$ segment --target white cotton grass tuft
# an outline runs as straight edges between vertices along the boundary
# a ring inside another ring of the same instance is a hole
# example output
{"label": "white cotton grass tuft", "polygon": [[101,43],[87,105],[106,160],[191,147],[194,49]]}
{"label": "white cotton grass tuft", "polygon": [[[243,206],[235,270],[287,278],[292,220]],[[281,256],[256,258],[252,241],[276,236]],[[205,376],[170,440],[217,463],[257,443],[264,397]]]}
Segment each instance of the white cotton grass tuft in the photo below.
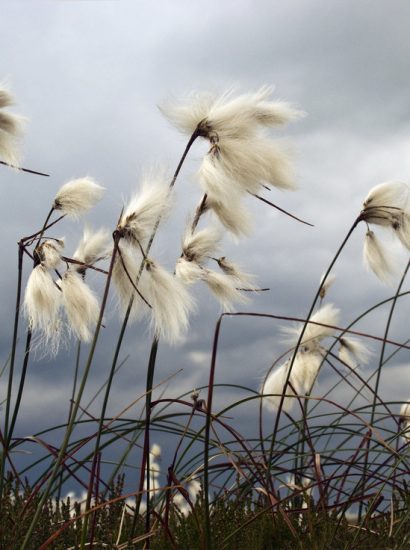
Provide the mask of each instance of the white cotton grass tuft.
{"label": "white cotton grass tuft", "polygon": [[402,429],[403,431],[402,436],[404,443],[406,443],[410,441],[410,401],[408,401],[401,406],[400,413],[400,419],[402,423]]}
{"label": "white cotton grass tuft", "polygon": [[166,180],[165,171],[156,173],[152,172],[144,176],[140,190],[133,197],[125,209],[118,225],[118,229],[122,231],[123,237],[132,244],[142,243],[151,233],[158,220],[168,213],[171,206],[171,195],[169,185]]}
{"label": "white cotton grass tuft", "polygon": [[323,285],[324,273],[320,279],[320,283],[321,287],[319,295],[321,300],[323,300],[326,296],[330,288],[333,284],[336,279],[336,275],[335,275],[331,273],[326,277],[326,279]]}
{"label": "white cotton grass tuft", "polygon": [[240,137],[245,138],[254,130],[255,126],[269,126],[280,125],[300,117],[304,114],[289,103],[282,101],[268,101],[273,91],[271,87],[265,86],[256,91],[235,96],[235,89],[232,88],[221,94],[201,93],[192,93],[180,102],[170,101],[160,107],[162,112],[174,126],[184,133],[192,134],[198,127],[204,137],[208,137],[211,132],[216,132],[222,137]]}
{"label": "white cotton grass tuft", "polygon": [[[262,403],[269,409],[276,412],[278,410],[289,369],[290,362],[289,360],[271,371],[260,389],[260,393],[265,396]],[[292,386],[288,385],[286,389],[285,395],[294,396],[302,394],[302,389],[297,379],[293,374],[293,369],[289,380]],[[294,407],[297,402],[297,397],[285,397],[282,406],[283,411],[289,413]]]}
{"label": "white cotton grass tuft", "polygon": [[285,145],[264,137],[255,137],[251,141],[237,140],[227,140],[218,145],[218,154],[214,155],[214,161],[220,170],[235,180],[236,186],[243,192],[256,193],[262,189],[262,184],[267,184],[285,190],[296,190],[294,171],[289,150]]}
{"label": "white cotton grass tuft", "polygon": [[[325,338],[333,335],[335,331],[333,327],[339,325],[340,310],[332,304],[326,304],[316,311],[310,318],[303,335],[301,343],[306,344],[310,342],[320,341]],[[302,329],[300,325],[293,327],[282,327],[282,333],[286,336],[285,341],[295,346],[297,342]]]}
{"label": "white cotton grass tuft", "polygon": [[134,288],[133,283],[144,297],[146,300],[148,291],[146,287],[147,278],[145,269],[140,272],[140,268],[142,260],[141,256],[136,257],[132,248],[124,242],[122,240],[119,245],[113,269],[112,278],[118,298],[118,303],[120,311],[125,314],[129,305],[132,296],[135,295],[130,313],[130,319],[135,320],[140,319],[146,312],[147,307]]}
{"label": "white cotton grass tuft", "polygon": [[223,273],[218,273],[212,270],[204,268],[203,270],[202,277],[203,280],[219,302],[223,310],[227,312],[232,311],[234,303],[242,304],[247,302],[248,298],[236,288],[235,281],[231,278]]}
{"label": "white cotton grass tuft", "polygon": [[253,282],[255,278],[253,275],[243,272],[240,266],[229,260],[224,256],[217,259],[218,266],[223,272],[234,280],[238,284],[250,290],[255,289]]}
{"label": "white cotton grass tuft", "polygon": [[19,141],[23,133],[24,124],[26,120],[24,117],[3,110],[4,108],[8,108],[14,104],[14,99],[11,93],[7,89],[4,84],[0,84],[0,159],[9,164],[14,166],[18,164],[20,155],[19,154]]}
{"label": "white cotton grass tuft", "polygon": [[80,274],[72,270],[67,270],[63,276],[60,285],[62,292],[62,299],[64,307],[72,332],[83,342],[91,342],[92,332],[95,328],[99,317],[100,307],[96,296],[84,281]]}
{"label": "white cotton grass tuft", "polygon": [[104,188],[98,184],[95,180],[89,177],[74,179],[69,181],[62,186],[57,193],[54,200],[53,208],[72,218],[77,218],[92,208],[102,197],[104,192]]}
{"label": "white cotton grass tuft", "polygon": [[156,336],[164,339],[170,343],[174,343],[183,338],[189,326],[189,316],[195,307],[195,303],[192,297],[181,281],[176,277],[164,269],[157,263],[151,260],[147,260],[146,267],[148,275],[148,297],[151,307],[151,325]]}
{"label": "white cotton grass tuft", "polygon": [[53,335],[58,331],[59,320],[58,318],[61,301],[61,293],[57,287],[49,271],[43,265],[39,264],[32,271],[30,275],[26,286],[24,302],[24,311],[31,330],[35,331],[38,330],[42,332],[46,339],[53,339]]}
{"label": "white cotton grass tuft", "polygon": [[[299,352],[295,358],[289,379],[290,385],[287,385],[285,395],[300,397],[284,397],[283,410],[288,413],[296,406],[298,399],[302,399],[304,395],[311,392],[323,360],[322,354],[319,350],[313,351]],[[277,411],[280,403],[284,387],[289,371],[291,360],[289,359],[284,363],[275,369],[270,373],[261,387],[260,393],[265,396],[262,403],[270,410]]]}
{"label": "white cotton grass tuft", "polygon": [[160,459],[162,452],[160,445],[156,443],[154,443],[151,447],[150,451],[150,455],[155,459]]}
{"label": "white cotton grass tuft", "polygon": [[[402,209],[407,207],[410,194],[409,186],[405,182],[392,181],[388,181],[374,186],[369,192],[363,203],[363,211],[366,221],[370,219],[374,212],[382,217],[387,214],[389,209]],[[368,223],[378,223],[377,221]]]}
{"label": "white cotton grass tuft", "polygon": [[242,202],[242,200],[237,192],[232,192],[226,201],[220,200],[211,195],[207,195],[206,206],[207,210],[211,211],[221,224],[231,233],[237,237],[243,236],[248,237],[252,232],[252,228],[253,226],[251,217],[248,211]]}
{"label": "white cotton grass tuft", "polygon": [[369,349],[360,341],[356,339],[348,337],[343,337],[339,339],[339,351],[338,355],[340,360],[347,365],[354,368],[361,364],[366,364],[369,360],[371,353]]}
{"label": "white cotton grass tuft", "polygon": [[64,246],[64,239],[54,240],[48,239],[36,247],[36,253],[42,265],[49,269],[57,269],[61,262],[61,256]]}
{"label": "white cotton grass tuft", "polygon": [[175,271],[176,277],[180,279],[183,283],[187,284],[191,284],[197,281],[202,279],[203,275],[203,268],[195,262],[189,261],[183,257],[181,257],[176,261]]}
{"label": "white cotton grass tuft", "polygon": [[[72,258],[87,265],[93,265],[98,261],[106,258],[112,253],[111,239],[108,230],[102,229],[94,231],[87,226],[85,226],[82,237]],[[85,268],[83,266],[74,264],[72,268],[80,272],[85,272]]]}
{"label": "white cotton grass tuft", "polygon": [[371,189],[363,204],[363,209],[361,213],[361,219],[365,221],[369,224],[379,225],[386,228],[390,228],[405,248],[410,249],[410,189],[406,183],[394,181],[380,184]]}
{"label": "white cotton grass tuft", "polygon": [[382,242],[377,238],[373,231],[368,230],[365,237],[363,253],[364,264],[384,283],[388,284],[392,284],[394,278],[397,273],[397,270],[395,258],[387,248],[383,246]]}
{"label": "white cotton grass tuft", "polygon": [[221,238],[221,234],[219,230],[211,226],[205,228],[192,234],[189,224],[184,236],[182,245],[183,255],[187,260],[200,264],[217,253],[219,249],[219,245]]}

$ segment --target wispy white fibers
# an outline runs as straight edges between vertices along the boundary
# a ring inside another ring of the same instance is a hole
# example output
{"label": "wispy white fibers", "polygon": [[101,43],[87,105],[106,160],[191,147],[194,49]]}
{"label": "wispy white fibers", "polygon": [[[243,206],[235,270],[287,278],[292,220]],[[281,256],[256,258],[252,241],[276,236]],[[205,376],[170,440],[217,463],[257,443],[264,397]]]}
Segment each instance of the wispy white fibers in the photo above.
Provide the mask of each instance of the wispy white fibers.
{"label": "wispy white fibers", "polygon": [[[309,349],[298,352],[294,361],[289,380],[290,385],[288,384],[286,388],[285,395],[298,395],[300,400],[306,394],[311,392],[314,383],[316,379],[323,360],[322,354],[319,348],[313,352]],[[277,395],[265,397],[263,402],[265,406],[275,411],[278,409],[284,387],[292,360],[288,359],[285,363],[271,372],[267,378],[265,383],[260,390],[263,395],[270,394],[277,394]],[[283,410],[288,413],[297,406],[298,398],[287,397],[284,399]]]}
{"label": "wispy white fibers", "polygon": [[91,341],[92,331],[96,326],[99,317],[100,307],[96,296],[84,281],[80,274],[73,270],[67,270],[64,274],[60,284],[62,292],[63,303],[70,327],[74,334],[82,341],[87,342]]}
{"label": "wispy white fibers", "polygon": [[5,162],[14,165],[18,163],[19,156],[18,149],[18,143],[23,131],[24,118],[9,112],[4,111],[3,109],[14,104],[14,99],[8,90],[0,83],[0,158]]}
{"label": "wispy white fibers", "polygon": [[404,430],[402,436],[404,443],[407,443],[410,439],[410,401],[407,401],[409,402],[403,404],[400,410],[400,418],[402,422],[402,430]]}
{"label": "wispy white fibers", "polygon": [[254,275],[243,272],[239,266],[229,260],[225,256],[217,259],[217,262],[221,270],[227,275],[233,279],[236,283],[241,285],[245,288],[251,289],[255,288],[252,282],[255,279]]}
{"label": "wispy white fibers", "polygon": [[252,222],[250,214],[244,205],[241,198],[238,193],[232,192],[227,200],[218,200],[213,196],[208,194],[206,201],[206,208],[214,213],[219,222],[230,232],[237,237],[250,235],[252,231]]}
{"label": "wispy white fibers", "polygon": [[54,209],[58,210],[67,215],[73,218],[77,218],[92,208],[102,197],[105,189],[89,177],[82,178],[71,180],[66,183],[60,188],[55,197],[53,205]]}
{"label": "wispy white fibers", "polygon": [[364,262],[367,267],[374,272],[377,277],[384,283],[391,284],[397,272],[396,262],[390,251],[385,248],[372,230],[368,230],[364,242],[363,256]]}
{"label": "wispy white fibers", "polygon": [[117,253],[113,269],[112,277],[116,290],[118,298],[120,310],[125,313],[128,307],[131,297],[135,294],[130,315],[131,320],[139,319],[146,311],[146,305],[136,291],[133,285],[134,284],[146,300],[147,298],[147,292],[146,283],[147,278],[145,269],[142,271],[137,284],[142,257],[135,255],[135,251],[128,245],[122,240],[118,246],[119,250]]}
{"label": "wispy white fibers", "polygon": [[[190,98],[187,103],[167,105],[162,109],[165,115],[181,130],[191,134],[196,130],[201,137],[209,140],[211,148],[204,158],[198,174],[201,185],[209,198],[207,205],[209,209],[213,209],[223,224],[237,235],[246,234],[249,228],[246,217],[240,215],[245,211],[241,201],[241,196],[246,193],[258,193],[266,185],[286,189],[295,189],[294,171],[287,147],[267,137],[264,131],[266,127],[278,125],[299,117],[302,113],[286,102],[269,100],[272,90],[266,86],[257,91],[234,97],[232,90],[219,96],[198,94]],[[240,207],[241,212],[235,213],[236,207]]]}
{"label": "wispy white fibers", "polygon": [[176,277],[177,277],[186,284],[191,284],[197,281],[202,279],[203,275],[203,268],[194,261],[189,261],[184,257],[182,257],[177,260],[175,270]]}
{"label": "wispy white fibers", "polygon": [[55,269],[60,265],[61,261],[61,256],[64,246],[64,239],[54,240],[49,239],[40,244],[36,249],[36,252],[43,266],[49,269]]}
{"label": "wispy white fibers", "polygon": [[369,193],[364,202],[361,214],[361,218],[369,224],[379,225],[385,227],[390,228],[404,246],[410,250],[410,190],[408,185],[402,182],[392,181],[380,184],[374,187]]}
{"label": "wispy white fibers", "polygon": [[52,277],[47,268],[40,264],[32,270],[28,280],[25,292],[24,304],[25,314],[32,330],[39,330],[43,332],[47,340],[52,339],[58,328],[58,316],[61,303],[61,293],[55,284]]}
{"label": "wispy white fibers", "polygon": [[182,338],[185,334],[189,326],[189,317],[195,306],[194,300],[182,282],[176,277],[164,269],[158,264],[152,260],[148,260],[146,266],[148,276],[148,297],[151,307],[151,324],[156,336],[163,338],[170,343],[174,343]]}
{"label": "wispy white fibers", "polygon": [[169,186],[164,171],[156,173],[152,172],[144,177],[140,189],[131,200],[125,210],[118,225],[118,229],[122,230],[123,237],[133,244],[142,243],[145,239],[149,237],[157,221],[167,213],[171,205],[171,198]]}
{"label": "wispy white fibers", "polygon": [[[264,395],[263,404],[268,408],[276,412],[278,409],[289,369],[290,362],[289,360],[271,371],[259,392]],[[302,388],[295,376],[292,376],[293,372],[293,368],[292,371],[290,381],[292,388],[289,384],[286,389],[285,395],[293,396],[302,394]],[[285,397],[283,403],[283,410],[289,413],[295,405],[297,401],[297,398],[289,397]]]}
{"label": "wispy white fibers", "polygon": [[235,280],[223,273],[218,273],[209,269],[204,269],[202,273],[202,278],[216,298],[224,311],[232,311],[234,303],[246,303],[249,299],[235,287]]}
{"label": "wispy white fibers", "polygon": [[368,361],[371,354],[368,348],[360,341],[356,339],[345,337],[339,339],[340,348],[339,346],[339,357],[343,363],[349,366],[354,368],[361,364],[366,364]]}
{"label": "wispy white fibers", "polygon": [[192,234],[189,224],[184,236],[182,245],[183,255],[188,261],[192,261],[199,264],[216,254],[221,238],[220,232],[215,228],[211,226],[205,228]]}
{"label": "wispy white fibers", "polygon": [[[311,317],[306,327],[301,343],[306,344],[313,341],[317,341],[319,342],[323,339],[334,334],[335,330],[332,326],[338,326],[339,322],[340,310],[335,308],[333,304],[326,304],[316,311]],[[300,325],[295,327],[283,327],[282,331],[287,337],[286,341],[295,346],[297,342],[302,329]]]}
{"label": "wispy white fibers", "polygon": [[336,275],[330,273],[326,278],[325,282],[322,286],[322,284],[324,276],[323,274],[320,281],[321,286],[320,293],[320,298],[323,300],[327,294],[330,288],[333,284],[336,279]]}
{"label": "wispy white fibers", "polygon": [[[111,241],[109,233],[106,229],[101,229],[97,231],[92,231],[87,225],[84,229],[83,235],[73,256],[74,259],[88,265],[92,265],[98,261],[106,258],[110,254],[112,247],[110,248]],[[73,265],[73,268],[80,272],[85,270],[79,265]]]}
{"label": "wispy white fibers", "polygon": [[198,126],[205,136],[212,132],[217,132],[222,137],[246,137],[247,133],[256,125],[271,126],[282,124],[299,117],[303,114],[289,103],[282,101],[269,101],[269,97],[272,93],[272,88],[265,86],[254,92],[244,94],[234,97],[235,90],[231,89],[219,95],[208,93],[192,93],[181,101],[170,101],[161,106],[161,110],[174,126],[183,132],[192,134]]}
{"label": "wispy white fibers", "polygon": [[[314,322],[307,325],[299,348],[293,363],[289,380],[298,395],[302,396],[311,392],[323,361],[324,351],[321,345],[322,340],[334,334],[335,330],[332,326],[337,326],[339,322],[339,310],[331,304],[327,304],[319,309],[309,320]],[[265,394],[270,393],[282,394],[285,380],[291,363],[290,359],[271,373],[261,391]],[[287,342],[296,345],[302,330],[300,325],[296,327],[284,327],[281,331],[287,335]],[[280,398],[267,398],[267,406],[275,410],[278,406]],[[285,409],[288,413],[297,401],[288,398]],[[286,388],[286,394],[293,393],[290,388]],[[282,382],[282,388],[279,387]]]}

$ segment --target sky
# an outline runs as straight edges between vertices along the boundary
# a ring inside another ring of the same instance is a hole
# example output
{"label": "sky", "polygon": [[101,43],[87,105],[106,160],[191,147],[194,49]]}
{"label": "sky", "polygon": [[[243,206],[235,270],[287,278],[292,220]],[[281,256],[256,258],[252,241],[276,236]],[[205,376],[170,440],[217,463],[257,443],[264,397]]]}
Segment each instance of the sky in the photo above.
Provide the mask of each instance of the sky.
{"label": "sky", "polygon": [[[237,242],[226,236],[222,251],[256,276],[259,284],[272,290],[256,296],[240,310],[303,317],[307,313],[321,277],[357,215],[370,188],[385,180],[409,181],[410,161],[409,112],[410,4],[404,0],[354,0],[222,1],[54,0],[2,1],[0,27],[0,80],[6,80],[16,99],[14,111],[28,118],[22,146],[22,165],[49,173],[49,179],[21,173],[0,166],[2,243],[0,360],[6,362],[10,349],[16,284],[17,240],[39,229],[60,185],[71,178],[91,175],[107,189],[104,198],[86,218],[92,226],[114,229],[122,205],[137,187],[145,167],[162,165],[172,174],[187,141],[163,116],[157,106],[170,98],[179,98],[194,90],[222,92],[233,86],[244,93],[268,84],[275,87],[273,97],[290,101],[308,115],[275,133],[293,149],[299,190],[294,193],[271,192],[269,197],[280,206],[314,224],[314,228],[302,225],[260,203],[248,202],[255,221],[253,235]],[[224,320],[217,366],[217,383],[238,384],[257,390],[265,373],[285,348],[278,335],[281,322],[244,317]],[[165,393],[174,397],[207,384],[213,335],[220,308],[204,289],[197,287],[198,308],[186,341],[176,347],[160,344],[156,376],[158,382],[172,375]],[[17,432],[25,436],[66,418],[73,377],[73,341],[55,358],[32,357]],[[342,324],[347,324],[368,308],[392,295],[393,289],[383,285],[362,266],[364,227],[358,227],[334,269],[337,277],[328,298],[341,310]],[[194,175],[207,148],[198,142],[192,150],[176,184],[176,209],[160,230],[152,254],[171,270],[180,252],[180,241],[187,217],[202,196]],[[136,324],[128,328],[119,361],[125,361],[115,380],[108,409],[115,414],[143,393],[151,337],[145,326]],[[120,326],[114,295],[110,296],[105,328],[97,347],[95,363],[85,392],[84,404],[89,401],[107,376]],[[402,350],[386,368],[395,376],[382,376],[384,398],[406,401],[410,396],[409,354]],[[407,338],[408,300],[402,297],[392,322],[391,338],[400,341]],[[65,236],[67,255],[75,249],[84,222],[62,221],[54,236]],[[382,307],[358,326],[381,336],[389,310]],[[222,387],[216,394],[215,407],[237,397],[238,391]],[[254,418],[238,411],[238,423],[251,434],[255,427]],[[89,278],[96,289],[104,284],[99,274]],[[406,265],[407,255],[398,249],[400,268]],[[23,276],[26,282],[31,267],[27,262]],[[24,321],[20,333],[20,349],[24,340]],[[330,373],[321,373],[323,388]],[[1,391],[4,396],[5,376],[1,376]],[[347,387],[340,390],[341,400],[349,391]],[[381,348],[374,344],[375,357]]]}

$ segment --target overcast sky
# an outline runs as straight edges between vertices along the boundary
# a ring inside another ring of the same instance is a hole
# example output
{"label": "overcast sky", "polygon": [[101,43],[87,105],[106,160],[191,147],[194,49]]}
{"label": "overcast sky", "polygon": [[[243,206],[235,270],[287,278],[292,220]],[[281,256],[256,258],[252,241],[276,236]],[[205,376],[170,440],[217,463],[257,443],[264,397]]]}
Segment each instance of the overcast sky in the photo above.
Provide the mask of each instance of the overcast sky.
{"label": "overcast sky", "polygon": [[[39,178],[0,167],[2,244],[0,357],[4,363],[10,351],[12,310],[15,299],[17,240],[39,228],[60,185],[72,177],[94,176],[107,190],[104,198],[87,218],[93,225],[114,228],[123,201],[137,186],[139,175],[146,165],[163,164],[173,172],[186,141],[162,116],[157,107],[164,100],[195,90],[224,90],[233,84],[243,91],[255,90],[266,84],[275,86],[275,97],[290,100],[308,114],[281,131],[294,150],[299,190],[295,193],[271,192],[272,201],[315,224],[314,228],[304,226],[259,203],[249,203],[256,221],[253,236],[237,243],[227,237],[223,251],[257,276],[260,284],[272,290],[255,298],[243,309],[283,315],[306,315],[320,278],[356,216],[371,186],[392,179],[408,182],[410,170],[410,70],[410,3],[406,0],[354,0],[220,1],[33,0],[9,2],[2,0],[0,24],[0,79],[7,79],[18,104],[13,110],[29,118],[22,147],[24,165],[49,173],[51,178]],[[285,347],[277,339],[278,322],[243,318],[226,320],[222,333],[217,382],[242,384],[257,389],[262,376]],[[31,360],[18,434],[34,433],[52,420],[65,418],[71,389],[74,343],[54,359]],[[220,308],[198,287],[199,305],[188,340],[176,348],[160,345],[156,381],[184,369],[169,385],[168,395],[176,395],[207,383],[212,336]],[[393,293],[362,266],[363,227],[357,229],[335,269],[338,278],[329,297],[342,311],[342,322],[347,324],[368,307]],[[193,176],[207,147],[196,143],[177,183],[178,206],[154,246],[155,257],[171,269],[180,251],[180,237],[187,216],[201,196]],[[110,409],[114,414],[142,393],[150,339],[144,326],[134,324],[127,332],[120,360],[130,356],[115,380]],[[112,297],[85,402],[107,376],[120,323]],[[408,399],[410,392],[408,354],[400,352],[391,366],[401,379],[397,387],[389,376],[382,377],[386,399]],[[403,298],[390,337],[399,341],[408,337],[408,300]],[[63,222],[54,236],[66,236],[68,255],[74,250],[83,223]],[[388,311],[384,309],[361,326],[381,336]],[[229,393],[221,391],[215,404],[221,403]],[[97,289],[101,282],[100,275],[90,278]],[[252,419],[239,417],[252,430]],[[407,259],[403,253],[399,261],[404,265]]]}

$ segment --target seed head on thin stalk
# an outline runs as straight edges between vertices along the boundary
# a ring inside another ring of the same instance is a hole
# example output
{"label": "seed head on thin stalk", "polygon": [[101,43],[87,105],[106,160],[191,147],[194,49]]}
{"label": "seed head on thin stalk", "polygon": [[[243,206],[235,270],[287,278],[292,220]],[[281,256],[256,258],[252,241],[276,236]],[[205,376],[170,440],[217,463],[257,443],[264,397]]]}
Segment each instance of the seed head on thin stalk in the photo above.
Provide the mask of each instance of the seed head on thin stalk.
{"label": "seed head on thin stalk", "polygon": [[19,140],[22,136],[25,119],[22,117],[4,110],[4,109],[13,105],[14,104],[14,100],[11,94],[4,86],[4,84],[0,84],[0,158],[5,162],[11,165],[15,165],[18,164],[19,158],[19,152],[18,150]]}
{"label": "seed head on thin stalk", "polygon": [[252,231],[253,223],[250,214],[243,203],[244,198],[240,196],[240,194],[233,189],[230,194],[229,199],[225,201],[218,199],[214,196],[208,194],[206,201],[206,210],[211,212],[222,225],[231,233],[236,237],[248,237]]}
{"label": "seed head on thin stalk", "polygon": [[360,341],[356,339],[344,336],[338,340],[339,342],[339,351],[338,355],[342,362],[354,368],[361,364],[366,364],[369,360],[371,353],[369,349]]}
{"label": "seed head on thin stalk", "polygon": [[234,303],[243,304],[248,302],[248,298],[236,288],[235,280],[229,276],[223,273],[219,273],[205,267],[202,271],[202,279],[219,302],[223,310],[227,312],[232,311]]}
{"label": "seed head on thin stalk", "polygon": [[58,349],[58,343],[60,339],[62,327],[59,317],[59,312],[61,304],[61,293],[54,282],[52,277],[47,268],[40,263],[32,271],[29,277],[25,291],[24,306],[25,315],[29,323],[30,329],[40,333],[46,351],[53,355]]}
{"label": "seed head on thin stalk", "polygon": [[[275,394],[277,395],[265,397],[264,402],[269,409],[278,410],[286,380],[289,378],[290,385],[287,386],[285,394],[295,395],[292,389],[296,390],[296,394],[302,396],[310,392],[319,372],[325,353],[322,344],[322,340],[333,335],[335,331],[331,326],[323,326],[312,324],[319,323],[326,325],[337,325],[339,320],[339,310],[331,304],[327,304],[319,309],[311,318],[309,323],[306,328],[296,355],[289,375],[289,371],[292,363],[291,358],[270,373],[261,387],[261,394]],[[287,337],[286,341],[294,345],[299,339],[301,327],[285,327],[281,330]],[[286,397],[283,402],[284,411],[290,412],[297,402],[296,398]]]}
{"label": "seed head on thin stalk", "polygon": [[58,268],[61,262],[61,257],[65,242],[64,239],[60,239],[56,240],[47,239],[35,248],[35,255],[42,265],[48,269],[54,269]]}
{"label": "seed head on thin stalk", "polygon": [[[371,189],[364,202],[360,217],[368,225],[380,226],[391,230],[405,248],[410,249],[410,189],[406,183],[394,181],[388,181],[380,184]],[[366,264],[382,282],[391,283],[396,270],[394,260],[381,242],[369,228],[366,234],[364,250],[364,259]]]}
{"label": "seed head on thin stalk", "polygon": [[[98,261],[105,259],[110,255],[112,247],[111,245],[109,232],[104,228],[94,232],[87,225],[84,229],[83,235],[73,256],[74,259],[88,265],[93,265]],[[71,267],[83,275],[85,272],[85,268],[80,265],[74,265]]]}
{"label": "seed head on thin stalk", "polygon": [[[301,342],[302,345],[308,345],[312,344],[314,346],[315,342],[320,342],[325,338],[333,335],[335,330],[330,326],[337,326],[339,322],[340,310],[336,308],[333,304],[326,304],[316,311],[312,316],[304,332]],[[295,345],[299,338],[301,331],[300,327],[296,326],[297,327],[283,327],[282,332],[286,337],[286,342]]]}
{"label": "seed head on thin stalk", "polygon": [[182,257],[190,262],[194,262],[200,265],[210,257],[216,254],[219,248],[221,237],[221,233],[215,228],[211,226],[205,228],[199,231],[192,233],[189,226],[188,227],[183,238],[182,249]]}
{"label": "seed head on thin stalk", "polygon": [[146,268],[148,275],[148,298],[152,307],[151,312],[151,325],[156,336],[163,338],[170,343],[174,343],[181,339],[185,334],[189,325],[189,319],[190,313],[195,309],[195,303],[192,297],[186,288],[179,279],[164,269],[157,263],[151,260],[146,260]]}
{"label": "seed head on thin stalk", "polygon": [[241,267],[229,260],[224,256],[217,259],[216,260],[220,269],[227,275],[235,281],[237,285],[241,285],[241,286],[250,290],[255,289],[253,282],[255,276],[251,274],[242,271]]}
{"label": "seed head on thin stalk", "polygon": [[410,441],[410,401],[409,401],[405,403],[404,402],[400,410],[400,418],[402,426],[403,433],[402,436],[404,443],[406,443]]}
{"label": "seed head on thin stalk", "polygon": [[143,244],[149,237],[158,219],[163,218],[165,214],[169,212],[171,205],[171,198],[169,186],[166,179],[164,171],[156,173],[152,172],[144,177],[142,183],[140,190],[135,194],[124,211],[117,228],[121,233],[123,238],[135,246]]}
{"label": "seed head on thin stalk", "polygon": [[[126,312],[132,296],[137,293],[134,286],[138,280],[138,288],[143,296],[147,296],[148,292],[147,285],[147,277],[146,270],[143,270],[139,276],[140,266],[143,259],[141,256],[137,257],[134,250],[123,238],[118,246],[118,253],[116,257],[112,275],[112,279],[115,286],[118,298],[120,310],[124,313]],[[132,307],[129,314],[131,320],[138,320],[147,312],[143,301],[136,295],[132,303]]]}
{"label": "seed head on thin stalk", "polygon": [[273,89],[265,87],[253,93],[244,94],[234,98],[232,90],[218,97],[207,94],[195,94],[183,104],[170,103],[162,108],[163,112],[173,124],[183,131],[190,133],[197,131],[200,136],[208,140],[210,144],[210,150],[203,160],[198,175],[202,187],[209,198],[207,205],[208,209],[215,209],[215,214],[226,227],[237,235],[247,233],[249,228],[245,220],[249,215],[241,216],[235,212],[239,207],[242,212],[246,212],[241,202],[241,195],[249,192],[255,194],[264,186],[269,185],[283,189],[291,189],[295,188],[292,164],[286,147],[266,137],[263,130],[267,127],[282,124],[299,117],[302,113],[286,102],[268,100]]}
{"label": "seed head on thin stalk", "polygon": [[381,241],[377,237],[373,231],[367,230],[365,238],[363,252],[363,260],[367,268],[369,269],[383,282],[390,285],[393,283],[394,278],[397,274],[397,263],[396,259],[390,250],[385,247]]}
{"label": "seed head on thin stalk", "polygon": [[84,281],[81,275],[74,270],[69,269],[64,274],[59,284],[62,292],[62,301],[69,323],[70,328],[77,338],[84,342],[90,342],[92,337],[92,333],[98,321],[100,306],[96,296]]}
{"label": "seed head on thin stalk", "polygon": [[330,273],[323,284],[323,279],[324,275],[322,275],[320,282],[320,299],[323,300],[326,296],[330,288],[333,284],[336,279],[336,275]]}
{"label": "seed head on thin stalk", "polygon": [[60,188],[55,197],[53,205],[54,210],[57,210],[70,217],[75,219],[90,210],[102,197],[105,189],[89,177],[82,178],[71,180],[66,183]]}
{"label": "seed head on thin stalk", "polygon": [[202,136],[209,139],[216,132],[223,138],[236,138],[241,137],[245,138],[259,126],[263,127],[281,125],[300,117],[304,114],[287,102],[268,100],[274,90],[270,87],[265,86],[254,92],[243,94],[235,97],[235,90],[232,88],[222,94],[202,93],[192,93],[180,101],[168,101],[159,108],[162,112],[174,126],[184,133],[191,135],[198,127]]}

